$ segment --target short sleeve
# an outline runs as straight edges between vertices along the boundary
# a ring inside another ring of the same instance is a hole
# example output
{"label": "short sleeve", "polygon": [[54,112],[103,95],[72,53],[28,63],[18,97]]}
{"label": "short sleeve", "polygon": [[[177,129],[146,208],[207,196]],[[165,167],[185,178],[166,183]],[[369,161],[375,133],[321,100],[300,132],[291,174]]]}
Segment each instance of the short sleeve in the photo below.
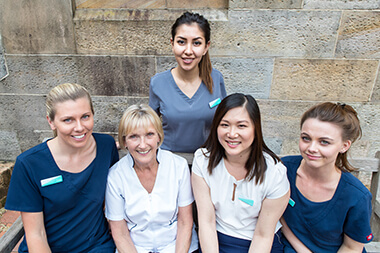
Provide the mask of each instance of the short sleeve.
{"label": "short sleeve", "polygon": [[124,207],[125,199],[124,201],[125,195],[124,197],[121,190],[122,184],[122,183],[115,170],[118,163],[111,168],[111,171],[108,176],[106,191],[105,196],[105,215],[107,219],[116,221],[125,219],[124,218]]}
{"label": "short sleeve", "polygon": [[266,177],[265,179],[266,189],[265,197],[269,199],[275,199],[279,198],[283,196],[289,191],[290,185],[287,176],[286,168],[281,162],[277,162],[277,164],[274,164],[268,165]]}
{"label": "short sleeve", "polygon": [[159,100],[158,96],[155,94],[153,86],[154,86],[154,77],[152,77],[150,81],[149,92],[149,106],[159,115],[160,115],[159,108],[160,105],[158,104],[160,103]]}
{"label": "short sleeve", "polygon": [[371,201],[371,194],[368,192],[359,200],[355,206],[354,206],[348,211],[346,221],[344,225],[344,233],[352,239],[361,243],[367,243],[372,241],[373,236],[371,230],[370,223],[370,219],[372,210]]}
{"label": "short sleeve", "polygon": [[31,170],[23,159],[17,158],[12,174],[11,180],[8,192],[7,197],[5,208],[9,210],[12,210],[24,212],[39,212],[43,211],[43,198],[41,195],[38,185],[40,182],[36,179]]}
{"label": "short sleeve", "polygon": [[[202,172],[203,170],[204,165],[205,167],[205,159],[204,155],[202,151],[202,149],[198,149],[194,154],[194,156],[192,166],[192,172],[198,176],[205,178],[204,177]],[[206,165],[207,167],[207,164]]]}
{"label": "short sleeve", "polygon": [[182,173],[180,182],[179,187],[178,206],[181,207],[187,206],[191,204],[194,200],[194,198],[192,192],[190,177],[190,172],[186,161],[184,159],[181,165],[182,169]]}
{"label": "short sleeve", "polygon": [[119,161],[119,155],[116,145],[115,141],[113,141],[112,152],[111,162],[110,167],[111,167],[116,163]]}

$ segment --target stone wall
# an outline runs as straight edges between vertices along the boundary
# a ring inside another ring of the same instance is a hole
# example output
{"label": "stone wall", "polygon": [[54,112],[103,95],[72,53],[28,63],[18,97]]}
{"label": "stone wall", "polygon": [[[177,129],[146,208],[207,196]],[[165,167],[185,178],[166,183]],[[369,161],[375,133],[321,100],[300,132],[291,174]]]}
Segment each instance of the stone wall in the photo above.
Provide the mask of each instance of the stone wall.
{"label": "stone wall", "polygon": [[[224,75],[228,93],[238,92],[249,93],[258,99],[263,116],[264,134],[269,146],[278,154],[298,154],[299,117],[309,106],[322,101],[341,101],[352,105],[358,110],[363,128],[363,137],[352,147],[352,157],[373,157],[380,148],[380,70],[380,2],[376,0],[304,0],[269,1],[265,0],[234,0],[226,1],[214,0],[202,9],[202,1],[194,1],[193,10],[206,16],[212,24],[212,37],[211,53],[213,66],[221,71]],[[0,0],[0,73],[0,160],[14,160],[19,153],[37,144],[52,134],[45,118],[44,102],[46,93],[53,87],[64,82],[76,82],[87,87],[93,96],[95,107],[96,131],[116,134],[118,121],[126,107],[131,104],[148,102],[149,80],[154,74],[176,65],[169,42],[171,25],[184,9],[180,9],[184,1],[169,1],[173,8],[156,6],[149,9],[110,9],[104,4],[103,9],[97,9],[84,0],[61,0],[52,5],[50,1],[44,0],[27,1],[17,0]]]}

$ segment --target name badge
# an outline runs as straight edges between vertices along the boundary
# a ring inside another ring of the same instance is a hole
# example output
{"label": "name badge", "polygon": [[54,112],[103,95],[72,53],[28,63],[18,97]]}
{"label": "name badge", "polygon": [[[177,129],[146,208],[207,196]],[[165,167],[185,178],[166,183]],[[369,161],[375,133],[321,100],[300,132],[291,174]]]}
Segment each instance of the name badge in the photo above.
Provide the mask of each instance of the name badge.
{"label": "name badge", "polygon": [[58,175],[60,176],[56,176],[54,177],[48,178],[41,180],[41,187],[44,187],[55,184],[62,182],[63,182],[63,178],[62,175]]}
{"label": "name badge", "polygon": [[218,98],[210,102],[209,103],[209,107],[212,108],[220,104],[221,103],[221,99],[219,98]]}
{"label": "name badge", "polygon": [[294,207],[295,203],[295,201],[290,198],[289,201],[289,205],[292,207]]}
{"label": "name badge", "polygon": [[239,200],[240,200],[245,203],[251,206],[253,206],[254,202],[253,200],[240,197],[239,196]]}

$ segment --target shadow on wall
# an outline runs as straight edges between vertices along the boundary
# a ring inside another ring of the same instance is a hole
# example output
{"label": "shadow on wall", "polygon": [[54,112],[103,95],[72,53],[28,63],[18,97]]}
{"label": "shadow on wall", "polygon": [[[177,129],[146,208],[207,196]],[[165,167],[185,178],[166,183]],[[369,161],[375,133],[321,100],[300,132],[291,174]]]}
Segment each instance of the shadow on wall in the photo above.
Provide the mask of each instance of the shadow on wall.
{"label": "shadow on wall", "polygon": [[4,79],[8,76],[8,71],[5,58],[4,53],[2,42],[1,35],[0,36],[0,81]]}

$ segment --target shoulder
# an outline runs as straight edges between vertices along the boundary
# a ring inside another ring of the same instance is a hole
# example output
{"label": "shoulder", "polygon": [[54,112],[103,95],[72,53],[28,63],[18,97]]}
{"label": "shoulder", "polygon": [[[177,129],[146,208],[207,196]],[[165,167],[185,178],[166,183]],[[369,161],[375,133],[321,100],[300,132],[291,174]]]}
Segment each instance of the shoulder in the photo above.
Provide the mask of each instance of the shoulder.
{"label": "shoulder", "polygon": [[157,158],[159,162],[168,162],[168,161],[172,162],[176,164],[187,164],[187,160],[184,158],[170,151],[161,149],[158,149]]}
{"label": "shoulder", "polygon": [[211,76],[212,75],[218,76],[222,77],[223,76],[221,72],[218,70],[214,68],[212,68]]}
{"label": "shoulder", "polygon": [[195,159],[198,160],[203,160],[208,161],[208,155],[209,153],[207,149],[205,148],[199,148],[195,151],[194,156],[194,161]]}
{"label": "shoulder", "polygon": [[286,168],[284,164],[280,161],[275,160],[273,157],[268,154],[269,153],[264,152],[263,154],[267,165],[267,173],[273,174],[271,173],[277,173],[286,174]]}
{"label": "shoulder", "polygon": [[348,186],[346,192],[351,196],[355,196],[355,198],[359,198],[360,196],[370,198],[372,198],[372,196],[370,192],[363,184],[360,180],[350,173],[348,172],[342,172],[342,174],[341,178]]}
{"label": "shoulder", "polygon": [[169,78],[171,74],[171,70],[167,70],[159,73],[157,73],[152,77],[151,78],[150,83],[151,81],[151,85],[155,85],[161,83]]}
{"label": "shoulder", "polygon": [[41,143],[20,154],[17,158],[18,161],[23,161],[39,157],[46,154],[43,153],[48,149],[48,147],[46,142],[42,142],[44,143]]}
{"label": "shoulder", "polygon": [[123,157],[117,162],[109,169],[109,177],[112,176],[118,175],[120,173],[125,173],[130,169],[128,168],[132,168],[134,163],[132,157],[128,154]]}
{"label": "shoulder", "polygon": [[91,135],[93,135],[97,143],[98,142],[115,142],[114,138],[111,136],[107,134],[98,133],[94,133]]}

